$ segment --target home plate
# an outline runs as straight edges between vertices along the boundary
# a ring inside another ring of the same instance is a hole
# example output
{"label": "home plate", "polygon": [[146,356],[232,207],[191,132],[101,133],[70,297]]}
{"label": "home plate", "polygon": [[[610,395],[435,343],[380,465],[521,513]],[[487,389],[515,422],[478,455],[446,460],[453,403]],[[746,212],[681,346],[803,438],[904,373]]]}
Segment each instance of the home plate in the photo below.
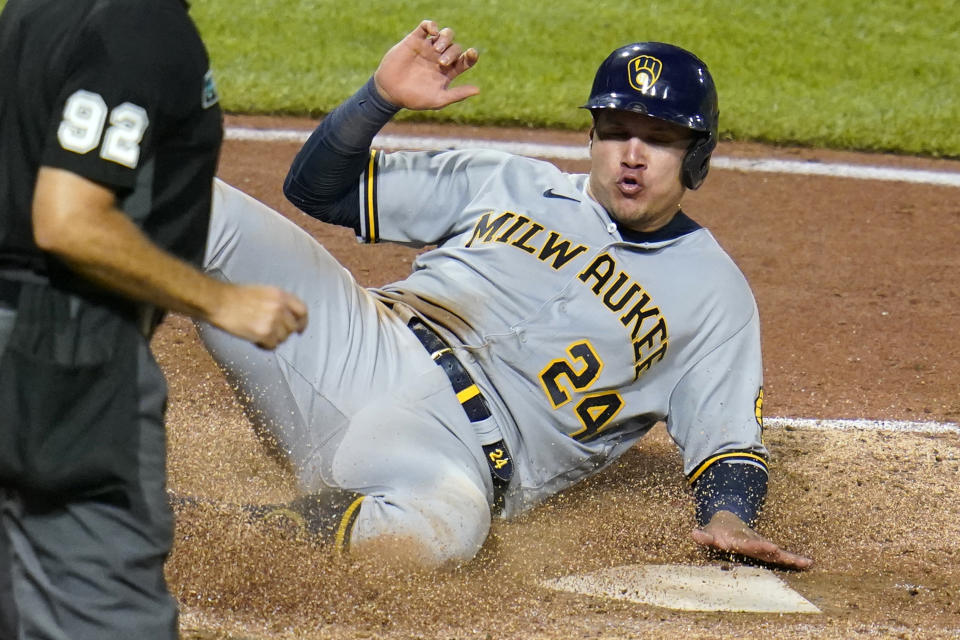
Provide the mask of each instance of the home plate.
{"label": "home plate", "polygon": [[783,613],[820,613],[820,609],[804,598],[769,570],[753,567],[737,566],[726,568],[714,566],[662,565],[627,565],[600,570],[585,574],[568,576],[546,581],[543,585],[556,590],[629,601],[678,610]]}

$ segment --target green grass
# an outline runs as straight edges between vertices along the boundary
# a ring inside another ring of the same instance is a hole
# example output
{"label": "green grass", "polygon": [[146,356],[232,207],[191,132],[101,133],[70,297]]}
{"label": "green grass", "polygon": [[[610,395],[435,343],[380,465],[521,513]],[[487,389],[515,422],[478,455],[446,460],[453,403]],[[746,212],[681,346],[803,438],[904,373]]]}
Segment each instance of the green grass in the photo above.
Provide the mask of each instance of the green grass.
{"label": "green grass", "polygon": [[505,0],[428,2],[424,0],[377,0],[360,4],[338,0],[193,0],[191,12],[209,47],[224,106],[231,112],[322,115],[367,80],[385,50],[426,16],[456,29],[459,40],[480,50],[480,63],[463,79],[481,87],[480,96],[436,113],[402,113],[399,118],[478,124],[583,129],[589,117],[576,107],[585,100],[596,66],[613,48],[637,40],[664,40],[691,49],[708,63],[718,83],[721,103],[721,133],[723,138],[943,156],[960,157],[960,14],[953,0],[760,0],[754,1],[680,0],[658,3],[567,0]]}

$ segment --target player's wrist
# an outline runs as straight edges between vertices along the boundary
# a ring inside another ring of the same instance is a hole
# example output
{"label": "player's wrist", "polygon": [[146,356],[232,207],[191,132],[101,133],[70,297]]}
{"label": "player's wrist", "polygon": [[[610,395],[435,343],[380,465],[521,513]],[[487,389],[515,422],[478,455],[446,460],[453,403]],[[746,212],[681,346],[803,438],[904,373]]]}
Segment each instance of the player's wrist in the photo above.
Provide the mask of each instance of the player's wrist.
{"label": "player's wrist", "polygon": [[377,79],[377,72],[363,85],[358,93],[362,104],[368,104],[376,111],[382,114],[391,117],[395,114],[400,111],[402,107],[398,105],[391,99],[390,95]]}
{"label": "player's wrist", "polygon": [[767,486],[767,472],[763,468],[748,464],[729,463],[720,461],[709,466],[696,481],[693,488],[696,505],[696,520],[703,527],[717,514],[722,511],[729,512],[751,526],[756,522],[766,496]]}

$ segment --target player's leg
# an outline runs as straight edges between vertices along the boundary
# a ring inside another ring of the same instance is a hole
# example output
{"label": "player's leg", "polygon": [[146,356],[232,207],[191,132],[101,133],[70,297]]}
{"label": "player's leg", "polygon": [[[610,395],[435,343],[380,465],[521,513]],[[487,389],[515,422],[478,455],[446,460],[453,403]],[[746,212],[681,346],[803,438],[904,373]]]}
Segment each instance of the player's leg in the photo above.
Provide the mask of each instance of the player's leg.
{"label": "player's leg", "polygon": [[310,491],[287,504],[255,506],[250,510],[257,518],[299,528],[330,543],[336,550],[393,561],[432,567],[468,561],[477,553],[487,536],[490,524],[490,495],[489,474],[478,452],[482,449],[444,374],[435,366],[420,378],[400,379],[393,388],[383,390],[376,402],[354,415],[341,438],[324,446],[318,456],[322,478],[312,477],[304,480]]}
{"label": "player's leg", "polygon": [[[305,388],[300,397],[308,402],[298,404],[284,382],[256,388],[246,384],[240,393],[250,414],[256,414],[287,450],[304,495],[289,504],[247,508],[260,519],[291,521],[343,551],[432,566],[468,561],[477,553],[489,532],[492,486],[480,443],[442,370],[434,362],[402,322],[396,328],[389,323],[365,354],[366,368],[378,362],[404,362],[404,371],[388,380],[375,370],[370,372],[371,383],[361,386],[350,381],[351,376],[344,372],[345,388],[339,392],[351,414],[338,413],[316,387]],[[244,361],[282,381],[290,372],[263,351]],[[243,371],[235,372],[236,378],[245,379]],[[318,402],[329,408],[316,409]]]}
{"label": "player's leg", "polygon": [[278,213],[244,193],[218,180],[214,184],[214,199],[203,270],[215,277],[230,282],[273,284],[292,292],[301,298],[308,307],[309,318],[306,332],[292,336],[276,350],[264,350],[204,323],[197,324],[200,337],[230,382],[255,428],[274,442],[281,453],[289,458],[295,468],[302,468],[316,448],[317,427],[327,426],[332,430],[347,420],[338,408],[315,391],[316,377],[325,370],[324,346],[328,335],[339,335],[344,331],[323,317],[326,304],[336,305],[344,289],[355,286],[341,266],[307,233]]}
{"label": "player's leg", "polygon": [[[376,398],[323,441],[319,438],[291,456],[303,494],[287,504],[248,505],[244,508],[257,520],[297,527],[329,544],[336,551],[368,556],[374,555],[385,560],[432,567],[469,561],[482,546],[490,527],[491,484],[479,441],[450,387],[448,379],[416,343],[409,354],[412,359],[425,358],[425,369],[398,379],[391,386],[382,388]],[[281,405],[259,393],[249,398],[254,411],[264,413]],[[270,430],[283,433],[283,425],[272,425]]]}
{"label": "player's leg", "polygon": [[[309,308],[308,327],[269,352],[207,325],[198,325],[205,346],[230,379],[254,424],[267,430],[302,478],[316,477],[317,471],[309,469],[320,446],[342,434],[352,414],[374,401],[378,394],[410,371],[410,362],[401,352],[410,342],[422,352],[405,325],[371,295],[309,234],[276,212],[230,186],[217,181],[204,269],[213,276],[232,282],[258,282],[279,286],[299,296]],[[418,361],[421,368],[433,366],[427,357]]]}
{"label": "player's leg", "polygon": [[259,349],[212,328],[201,326],[201,336],[210,352],[237,386],[248,413],[269,430],[289,457],[305,494],[318,493],[325,508],[314,509],[316,523],[327,532],[350,529],[343,542],[360,547],[386,543],[396,548],[400,539],[424,547],[417,555],[427,565],[472,558],[485,538],[489,527],[488,476],[481,447],[444,374],[403,321],[354,281],[353,277],[307,233],[277,213],[236,190],[221,184],[216,192],[205,268],[213,275],[232,281],[263,282],[287,288],[307,303],[310,321],[305,333],[293,336],[272,352]]}
{"label": "player's leg", "polygon": [[[392,340],[379,340],[380,349],[370,353],[371,361],[407,359],[407,373],[381,385],[373,397],[369,389],[360,389],[367,403],[335,429],[316,427],[305,432],[326,436],[302,437],[301,449],[295,448],[291,456],[303,495],[287,504],[246,507],[256,518],[303,528],[341,551],[428,566],[465,562],[476,554],[489,533],[491,485],[480,442],[452,390],[448,378],[406,328],[401,326],[398,338],[403,354],[382,348]],[[265,415],[283,406],[268,394],[255,393],[246,397],[253,412]],[[279,414],[266,421],[274,433],[297,431],[284,426]]]}
{"label": "player's leg", "polygon": [[469,561],[477,553],[487,536],[491,521],[489,495],[492,487],[480,444],[444,373],[436,365],[419,376],[397,381],[395,388],[385,391],[382,398],[354,415],[346,432],[331,454],[321,455],[330,465],[324,470],[336,485],[365,495],[348,536],[352,551],[361,554],[375,553],[414,559],[422,565],[432,566]]}

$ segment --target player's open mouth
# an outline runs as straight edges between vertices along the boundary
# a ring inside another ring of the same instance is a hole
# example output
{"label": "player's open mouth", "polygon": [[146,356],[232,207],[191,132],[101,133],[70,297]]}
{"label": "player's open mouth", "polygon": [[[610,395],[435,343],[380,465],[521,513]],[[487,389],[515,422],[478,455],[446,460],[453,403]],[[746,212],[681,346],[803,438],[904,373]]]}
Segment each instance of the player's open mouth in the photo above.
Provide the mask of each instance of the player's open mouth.
{"label": "player's open mouth", "polygon": [[643,185],[634,178],[629,176],[623,176],[618,180],[617,185],[622,194],[629,196],[637,195],[639,193],[643,190]]}

